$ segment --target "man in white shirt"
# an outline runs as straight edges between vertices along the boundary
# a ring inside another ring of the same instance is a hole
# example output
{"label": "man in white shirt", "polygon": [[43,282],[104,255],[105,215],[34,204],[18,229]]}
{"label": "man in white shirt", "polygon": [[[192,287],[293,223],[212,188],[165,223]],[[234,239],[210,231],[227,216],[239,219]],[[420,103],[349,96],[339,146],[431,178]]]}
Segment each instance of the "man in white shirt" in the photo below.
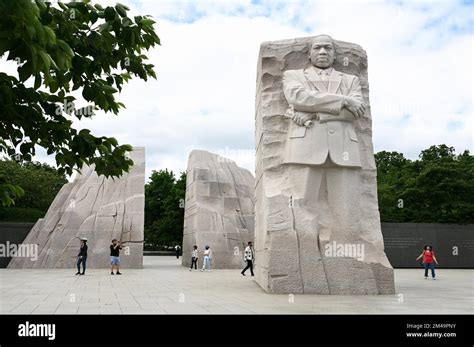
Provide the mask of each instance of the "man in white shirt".
{"label": "man in white shirt", "polygon": [[252,247],[252,242],[248,242],[248,246],[245,248],[244,255],[244,261],[248,262],[247,263],[247,266],[242,270],[241,274],[246,277],[245,273],[247,269],[250,269],[251,273],[251,276],[254,276],[253,269],[253,265],[254,255]]}

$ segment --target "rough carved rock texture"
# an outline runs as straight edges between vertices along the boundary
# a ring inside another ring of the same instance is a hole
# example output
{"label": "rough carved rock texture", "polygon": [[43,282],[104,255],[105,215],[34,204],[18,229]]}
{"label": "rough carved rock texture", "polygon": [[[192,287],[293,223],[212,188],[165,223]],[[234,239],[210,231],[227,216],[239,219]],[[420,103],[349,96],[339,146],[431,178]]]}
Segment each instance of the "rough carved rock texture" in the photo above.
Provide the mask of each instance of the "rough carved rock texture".
{"label": "rough carved rock texture", "polygon": [[[288,106],[282,87],[282,76],[284,71],[306,68],[310,63],[308,56],[309,47],[312,37],[268,42],[261,44],[258,62],[256,98],[256,152],[255,219],[256,281],[266,291],[272,293],[308,293],[348,295],[355,294],[394,294],[393,270],[385,254],[378,207],[376,177],[376,168],[373,153],[366,52],[359,45],[335,40],[336,60],[333,67],[339,71],[359,77],[365,102],[368,107],[365,117],[354,122],[358,139],[361,163],[359,197],[352,197],[351,203],[360,205],[360,216],[354,223],[357,227],[357,232],[350,235],[337,235],[337,221],[331,224],[324,220],[330,212],[324,210],[313,215],[312,225],[318,225],[313,233],[298,234],[298,218],[296,210],[289,207],[290,196],[283,191],[283,187],[288,180],[288,166],[283,164],[285,144],[291,120],[284,116]],[[326,257],[325,247],[333,242],[364,245],[364,261],[349,257]]]}
{"label": "rough carved rock texture", "polygon": [[237,166],[235,162],[212,153],[200,150],[193,150],[189,156],[187,172],[185,211],[183,238],[183,249],[182,266],[191,266],[191,252],[194,245],[198,245],[199,255],[199,266],[202,265],[203,257],[202,252],[205,246],[209,245],[212,251],[212,267],[225,269],[240,268],[244,266],[243,253],[248,241],[254,241],[254,178],[249,170]]}
{"label": "rough carved rock texture", "polygon": [[128,173],[123,174],[120,178],[112,179],[97,175],[92,167],[84,167],[73,182],[64,185],[54,200],[43,219],[39,219],[23,242],[25,244],[38,244],[38,261],[32,261],[27,258],[12,258],[8,268],[40,268],[44,269],[61,268],[74,268],[79,250],[80,243],[79,238],[84,237],[88,239],[88,249],[87,268],[110,268],[110,251],[109,247],[113,238],[120,240],[124,243],[120,256],[122,262],[120,267],[129,268],[143,268],[144,212],[145,149],[137,147],[128,155],[134,162]]}

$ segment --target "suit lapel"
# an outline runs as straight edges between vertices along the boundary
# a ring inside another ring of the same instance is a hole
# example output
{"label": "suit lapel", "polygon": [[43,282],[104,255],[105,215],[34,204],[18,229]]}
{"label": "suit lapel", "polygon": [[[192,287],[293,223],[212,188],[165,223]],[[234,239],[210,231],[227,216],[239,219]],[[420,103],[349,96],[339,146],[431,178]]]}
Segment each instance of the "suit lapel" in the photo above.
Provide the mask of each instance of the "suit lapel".
{"label": "suit lapel", "polygon": [[316,71],[313,66],[310,66],[304,70],[304,74],[306,79],[310,82],[310,84],[314,86],[318,91],[323,92],[327,92],[326,86],[325,85]]}
{"label": "suit lapel", "polygon": [[333,69],[329,79],[328,93],[336,94],[342,80],[342,73]]}

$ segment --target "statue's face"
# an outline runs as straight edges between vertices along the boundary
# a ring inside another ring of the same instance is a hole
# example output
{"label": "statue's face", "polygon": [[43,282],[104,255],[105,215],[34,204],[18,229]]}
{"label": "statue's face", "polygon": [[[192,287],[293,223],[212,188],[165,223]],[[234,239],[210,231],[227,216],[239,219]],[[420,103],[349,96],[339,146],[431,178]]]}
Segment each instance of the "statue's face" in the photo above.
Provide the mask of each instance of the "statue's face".
{"label": "statue's face", "polygon": [[319,36],[314,39],[312,43],[310,51],[310,55],[311,63],[315,66],[321,69],[325,69],[331,67],[335,59],[335,51],[333,43],[330,37],[324,36]]}

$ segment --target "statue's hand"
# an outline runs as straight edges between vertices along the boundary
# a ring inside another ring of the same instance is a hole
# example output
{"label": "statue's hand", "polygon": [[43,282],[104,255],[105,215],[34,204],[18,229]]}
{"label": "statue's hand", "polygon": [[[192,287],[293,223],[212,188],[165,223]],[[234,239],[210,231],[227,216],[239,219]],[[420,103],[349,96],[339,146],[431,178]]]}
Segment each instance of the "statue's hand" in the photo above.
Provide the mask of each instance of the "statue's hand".
{"label": "statue's hand", "polygon": [[312,123],[311,119],[317,119],[318,117],[316,113],[310,113],[295,111],[293,105],[289,105],[289,107],[286,112],[284,116],[291,118],[294,122],[300,126],[306,126],[307,128],[311,127]]}
{"label": "statue's hand", "polygon": [[355,98],[350,97],[346,97],[344,101],[344,105],[343,106],[348,109],[351,113],[353,113],[356,118],[361,118],[364,114],[366,108],[364,103],[359,100]]}
{"label": "statue's hand", "polygon": [[359,108],[351,107],[347,107],[348,110],[353,114],[356,119],[362,117],[364,113],[364,111]]}
{"label": "statue's hand", "polygon": [[314,117],[314,115],[310,113],[296,112],[295,112],[293,116],[293,118],[294,122],[300,126],[305,126],[310,127],[312,122],[311,121]]}

